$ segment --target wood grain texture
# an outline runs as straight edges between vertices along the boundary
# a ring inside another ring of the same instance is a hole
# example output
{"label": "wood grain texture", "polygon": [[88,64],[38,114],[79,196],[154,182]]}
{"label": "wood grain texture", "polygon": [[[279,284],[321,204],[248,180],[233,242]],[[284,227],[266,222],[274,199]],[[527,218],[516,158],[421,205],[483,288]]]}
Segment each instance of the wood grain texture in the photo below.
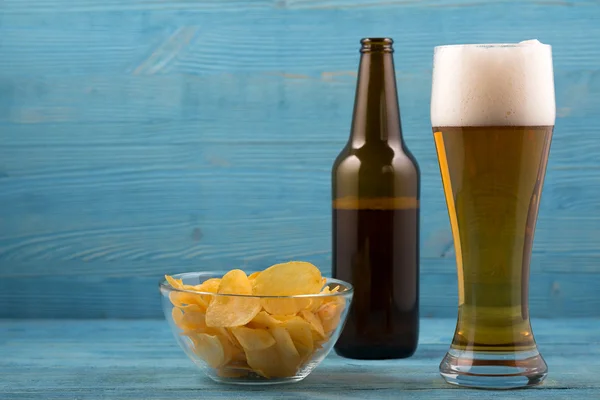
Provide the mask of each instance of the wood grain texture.
{"label": "wood grain texture", "polygon": [[[135,318],[156,318],[162,315],[158,290],[158,279],[162,274],[186,271],[209,270],[222,271],[234,268],[243,268],[249,271],[260,269],[275,262],[285,260],[291,257],[273,258],[258,255],[242,261],[237,258],[223,256],[198,256],[191,259],[172,261],[165,260],[131,259],[125,254],[116,261],[96,260],[85,262],[68,260],[41,263],[37,260],[26,262],[11,262],[12,272],[4,275],[0,283],[0,304],[6,305],[0,309],[0,317],[11,318]],[[549,318],[562,317],[571,318],[588,316],[600,307],[600,299],[596,291],[600,284],[600,275],[597,270],[600,256],[586,256],[534,255],[530,283],[530,308],[532,316]],[[423,259],[421,265],[421,316],[426,317],[438,317],[457,316],[457,280],[454,260],[450,258],[438,259]],[[328,250],[321,254],[308,254],[302,257],[317,264],[330,263]],[[155,254],[163,254],[158,248]]]}
{"label": "wood grain texture", "polygon": [[532,322],[538,345],[549,366],[549,376],[541,386],[527,390],[513,391],[482,391],[454,388],[444,383],[438,372],[438,365],[449,345],[456,321],[449,319],[426,319],[422,321],[419,348],[414,356],[404,360],[372,361],[368,362],[344,359],[332,354],[302,383],[272,387],[237,387],[213,383],[199,371],[177,346],[165,321],[91,321],[22,321],[10,320],[0,321],[0,397],[8,399],[174,399],[284,399],[363,399],[367,396],[378,399],[481,399],[518,399],[541,398],[548,399],[597,398],[600,390],[596,372],[600,366],[600,319],[536,320]]}
{"label": "wood grain texture", "polygon": [[231,268],[237,265],[251,270],[293,258],[315,262],[327,275],[330,270],[329,173],[332,161],[348,137],[358,60],[358,38],[384,34],[396,38],[396,65],[404,134],[422,169],[422,315],[455,316],[456,284],[453,248],[429,121],[432,47],[447,43],[520,41],[534,36],[553,45],[558,115],[534,248],[531,300],[534,316],[598,316],[600,309],[595,291],[600,277],[600,143],[596,132],[600,122],[600,51],[598,47],[600,7],[598,1],[346,0],[124,0],[5,0],[0,3],[0,306],[0,317],[134,318],[159,316],[155,281],[165,272]]}
{"label": "wood grain texture", "polygon": [[[0,73],[28,77],[52,75],[84,76],[132,74],[158,50],[164,51],[166,42],[178,41],[183,45],[170,47],[172,53],[158,69],[148,69],[142,74],[179,73],[191,75],[266,72],[282,73],[297,77],[328,77],[342,72],[357,71],[357,42],[360,37],[384,34],[395,37],[397,68],[401,72],[416,76],[431,70],[432,47],[440,44],[478,42],[511,42],[536,37],[553,45],[555,62],[559,71],[598,71],[596,41],[600,29],[595,22],[598,4],[594,2],[584,6],[561,6],[531,2],[515,2],[509,6],[502,2],[487,2],[466,7],[387,6],[315,9],[275,9],[237,10],[234,2],[213,2],[221,7],[221,11],[209,12],[194,9],[194,0],[185,11],[112,11],[109,5],[100,5],[90,0],[62,1],[70,6],[82,3],[94,3],[97,12],[60,12],[60,1],[44,1],[57,7],[53,13],[37,13],[32,0],[18,3],[27,6],[28,12],[9,13],[20,8],[16,3],[3,3],[3,56],[0,60]],[[118,2],[126,7],[132,0]],[[176,4],[169,1],[151,3]],[[247,0],[250,5],[261,3]],[[448,0],[439,3],[454,4]]]}
{"label": "wood grain texture", "polygon": [[251,1],[241,0],[131,0],[124,2],[117,0],[108,0],[100,4],[92,0],[79,0],[74,3],[68,0],[30,0],[26,3],[19,0],[4,0],[3,4],[9,13],[31,13],[80,12],[133,11],[166,11],[177,10],[188,11],[192,10],[221,12],[226,11],[244,11],[258,9],[344,9],[376,7],[390,8],[395,7],[412,7],[457,8],[495,4],[510,5],[521,4],[525,2],[536,5],[560,7],[587,6],[596,6],[596,0],[452,0],[257,0]]}

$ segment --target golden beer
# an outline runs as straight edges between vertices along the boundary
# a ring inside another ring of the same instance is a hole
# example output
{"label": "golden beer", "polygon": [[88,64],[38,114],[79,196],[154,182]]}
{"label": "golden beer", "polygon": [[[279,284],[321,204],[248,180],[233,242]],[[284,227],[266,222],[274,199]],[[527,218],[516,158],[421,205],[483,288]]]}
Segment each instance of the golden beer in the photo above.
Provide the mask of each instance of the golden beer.
{"label": "golden beer", "polygon": [[528,301],[528,281],[530,257],[540,197],[553,130],[553,126],[531,127],[434,127],[434,136],[455,244],[459,282],[459,317],[452,348],[482,351],[519,351],[536,349],[529,322]]}
{"label": "golden beer", "polygon": [[458,385],[487,388],[511,388],[537,384],[545,378],[548,367],[537,349],[530,324],[528,302],[529,267],[534,234],[555,119],[554,87],[551,48],[535,40],[511,45],[465,45],[443,46],[435,48],[431,111],[432,126],[452,231],[457,262],[459,305],[457,325],[450,349],[440,366],[440,372],[447,382]]}

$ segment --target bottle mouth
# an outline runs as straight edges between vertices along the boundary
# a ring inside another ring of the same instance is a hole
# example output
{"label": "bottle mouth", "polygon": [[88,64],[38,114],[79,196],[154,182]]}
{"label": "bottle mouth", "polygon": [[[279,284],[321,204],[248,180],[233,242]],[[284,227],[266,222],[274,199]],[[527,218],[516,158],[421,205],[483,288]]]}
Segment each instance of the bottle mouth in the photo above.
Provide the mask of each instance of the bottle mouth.
{"label": "bottle mouth", "polygon": [[389,52],[389,53],[393,52],[393,39],[389,38],[381,37],[375,38],[364,38],[360,40],[361,46],[361,50],[360,48],[361,53],[370,52]]}

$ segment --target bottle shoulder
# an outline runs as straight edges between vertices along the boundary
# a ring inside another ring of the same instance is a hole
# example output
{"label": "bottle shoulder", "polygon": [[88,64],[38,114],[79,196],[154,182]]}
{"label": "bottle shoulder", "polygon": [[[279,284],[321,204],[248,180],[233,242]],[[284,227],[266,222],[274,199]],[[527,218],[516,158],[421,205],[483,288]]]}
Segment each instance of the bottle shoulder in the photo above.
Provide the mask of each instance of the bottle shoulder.
{"label": "bottle shoulder", "polygon": [[358,148],[354,148],[350,146],[346,146],[338,155],[333,165],[333,172],[337,171],[349,173],[370,170],[368,171],[374,172],[378,170],[382,173],[388,174],[400,171],[403,175],[409,173],[419,174],[419,166],[413,154],[405,148],[400,147],[382,146],[365,146]]}
{"label": "bottle shoulder", "polygon": [[332,194],[334,199],[349,198],[399,198],[418,199],[420,195],[420,175],[418,166],[410,153],[396,149],[389,149],[385,151],[373,151],[369,149],[359,149],[345,148],[340,154],[333,165],[332,174]]}

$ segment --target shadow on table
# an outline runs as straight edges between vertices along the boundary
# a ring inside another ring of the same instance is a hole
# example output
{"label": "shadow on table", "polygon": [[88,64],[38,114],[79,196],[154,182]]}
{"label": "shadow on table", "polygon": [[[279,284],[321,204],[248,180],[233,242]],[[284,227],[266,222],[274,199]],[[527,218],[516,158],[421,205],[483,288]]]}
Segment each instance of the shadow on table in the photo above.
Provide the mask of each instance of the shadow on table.
{"label": "shadow on table", "polygon": [[309,385],[313,388],[318,387],[320,391],[337,391],[341,387],[363,390],[375,389],[414,390],[444,388],[449,387],[437,373],[426,373],[414,371],[407,371],[404,373],[386,373],[366,371],[362,371],[358,373],[342,372],[326,372],[321,374],[315,373],[307,378],[297,386]]}
{"label": "shadow on table", "polygon": [[[278,392],[297,393],[302,393],[308,390],[313,393],[328,394],[339,394],[341,389],[348,390],[399,390],[412,391],[427,389],[451,389],[438,374],[436,369],[426,367],[416,368],[394,368],[384,372],[381,368],[370,370],[368,366],[361,366],[356,368],[346,368],[340,371],[333,371],[329,368],[314,372],[301,382],[291,384],[277,385],[269,388],[276,388]],[[231,390],[241,389],[245,391],[264,391],[267,386],[248,386],[226,385]]]}
{"label": "shadow on table", "polygon": [[[447,349],[447,345],[421,346],[412,358],[399,360],[378,360],[370,361],[346,359],[333,354],[304,380],[295,384],[276,385],[278,392],[299,395],[308,391],[314,394],[318,393],[324,398],[334,395],[339,395],[340,390],[361,390],[412,391],[444,389],[453,389],[453,387],[444,382],[438,371],[439,362],[443,357]],[[244,386],[243,390],[250,391],[260,391],[265,390],[265,386]],[[243,387],[228,384],[228,389],[236,390]]]}

